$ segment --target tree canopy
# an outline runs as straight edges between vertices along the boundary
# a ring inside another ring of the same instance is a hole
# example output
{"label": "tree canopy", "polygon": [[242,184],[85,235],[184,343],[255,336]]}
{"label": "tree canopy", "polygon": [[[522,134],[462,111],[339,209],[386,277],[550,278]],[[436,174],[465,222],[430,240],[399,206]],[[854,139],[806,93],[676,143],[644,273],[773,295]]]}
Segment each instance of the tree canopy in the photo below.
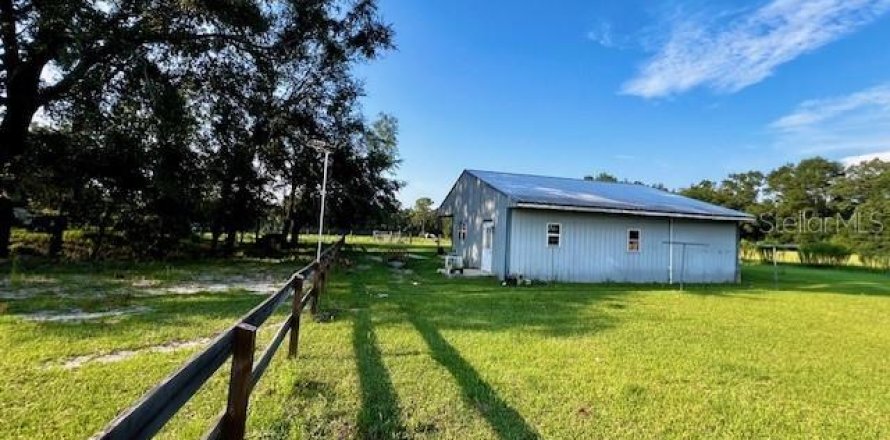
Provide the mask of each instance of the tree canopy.
{"label": "tree canopy", "polygon": [[[276,229],[295,242],[298,231],[317,215],[322,167],[318,144],[331,152],[329,224],[336,228],[398,209],[395,194],[401,185],[391,174],[398,165],[397,119],[387,114],[368,124],[360,110],[361,84],[352,73],[354,65],[374,59],[393,46],[393,29],[379,17],[375,0],[269,1],[238,0],[222,3],[197,1],[49,2],[0,0],[2,59],[0,70],[0,166],[3,174],[1,197],[32,210],[52,213],[94,233],[99,244],[107,234],[120,234],[143,254],[162,255],[175,249],[180,240],[203,230],[211,231],[214,245],[224,236],[224,249],[231,250],[238,232]],[[12,218],[1,215],[0,232],[9,230]],[[0,233],[0,250],[8,248]]]}
{"label": "tree canopy", "polygon": [[742,225],[742,237],[754,241],[764,240],[781,243],[806,245],[824,243],[842,246],[858,254],[866,263],[890,266],[890,216],[890,204],[890,163],[874,160],[848,166],[819,157],[814,157],[783,165],[765,174],[759,171],[731,174],[721,182],[705,180],[680,190],[683,195],[756,215],[756,223]]}

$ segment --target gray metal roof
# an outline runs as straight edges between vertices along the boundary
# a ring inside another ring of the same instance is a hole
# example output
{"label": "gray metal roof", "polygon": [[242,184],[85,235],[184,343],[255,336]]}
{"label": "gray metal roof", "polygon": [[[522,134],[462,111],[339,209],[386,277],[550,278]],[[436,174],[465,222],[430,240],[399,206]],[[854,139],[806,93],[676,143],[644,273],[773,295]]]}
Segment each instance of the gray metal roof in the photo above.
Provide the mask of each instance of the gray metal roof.
{"label": "gray metal roof", "polygon": [[752,220],[753,216],[745,213],[642,185],[635,184],[598,182],[576,179],[475,170],[465,170],[507,196],[519,207],[581,210],[675,217],[709,218],[727,220]]}

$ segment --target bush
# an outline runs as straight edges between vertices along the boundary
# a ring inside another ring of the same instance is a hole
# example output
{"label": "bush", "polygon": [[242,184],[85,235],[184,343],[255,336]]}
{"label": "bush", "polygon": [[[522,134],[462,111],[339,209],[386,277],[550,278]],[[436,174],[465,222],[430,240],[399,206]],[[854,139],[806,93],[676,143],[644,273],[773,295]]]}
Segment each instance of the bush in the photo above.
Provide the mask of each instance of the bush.
{"label": "bush", "polygon": [[751,245],[755,248],[752,252],[756,251],[759,255],[760,261],[768,263],[773,263],[773,261],[776,256],[773,248],[769,246],[777,243],[764,241],[756,244]]}
{"label": "bush", "polygon": [[[47,256],[51,239],[51,233],[35,232],[19,229],[13,229],[11,236],[11,242],[10,249],[12,254],[18,256]],[[62,258],[73,261],[88,261],[94,251],[97,233],[76,229],[64,231],[63,238]],[[104,244],[95,258],[101,259],[130,259],[134,257],[132,249],[119,233],[109,232],[103,240]]]}
{"label": "bush", "polygon": [[827,242],[815,242],[811,243],[802,244],[799,249],[799,254],[801,263],[809,265],[820,265],[837,266],[845,264],[849,259],[852,253],[850,249],[843,245]]}
{"label": "bush", "polygon": [[740,252],[742,260],[751,261],[756,260],[759,254],[759,251],[756,243],[754,243],[748,240],[741,240],[740,245]]}

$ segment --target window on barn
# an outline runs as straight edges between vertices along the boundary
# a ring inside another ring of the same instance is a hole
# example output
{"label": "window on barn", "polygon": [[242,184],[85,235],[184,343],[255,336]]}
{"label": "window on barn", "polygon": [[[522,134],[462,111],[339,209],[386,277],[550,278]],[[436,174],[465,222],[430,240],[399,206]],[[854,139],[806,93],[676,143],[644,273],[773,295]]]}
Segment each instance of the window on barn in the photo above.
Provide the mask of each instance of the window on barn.
{"label": "window on barn", "polygon": [[547,223],[547,246],[559,246],[561,238],[561,224],[557,223]]}
{"label": "window on barn", "polygon": [[628,252],[639,252],[641,248],[641,233],[639,229],[629,229],[627,239],[627,248]]}
{"label": "window on barn", "polygon": [[466,240],[467,234],[467,223],[465,222],[461,222],[459,226],[458,234],[458,238],[461,242],[462,241]]}

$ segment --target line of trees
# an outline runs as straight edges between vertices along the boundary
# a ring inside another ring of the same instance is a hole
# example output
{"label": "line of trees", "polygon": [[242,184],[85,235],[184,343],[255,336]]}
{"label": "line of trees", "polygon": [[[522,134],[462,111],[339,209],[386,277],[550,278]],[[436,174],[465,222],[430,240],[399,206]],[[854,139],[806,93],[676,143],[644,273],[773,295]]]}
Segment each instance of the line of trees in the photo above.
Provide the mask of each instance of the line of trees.
{"label": "line of trees", "polygon": [[361,82],[353,75],[354,66],[374,59],[393,47],[393,31],[378,14],[375,0],[259,1],[138,1],[107,2],[0,0],[0,211],[0,257],[8,254],[14,207],[54,214],[52,252],[59,252],[63,229],[74,226],[90,232],[96,255],[104,246],[120,242],[139,254],[165,256],[198,231],[210,231],[213,247],[231,251],[239,233],[276,226],[286,241],[296,242],[298,233],[317,217],[322,167],[319,145],[331,151],[328,222],[333,228],[380,221],[399,209],[395,195],[402,184],[392,176],[399,163],[397,144],[398,120],[384,113],[370,124],[360,113]]}
{"label": "line of trees", "polygon": [[865,264],[890,268],[890,163],[877,160],[868,161],[849,166],[822,158],[816,157],[779,167],[767,173],[756,171],[731,174],[720,182],[705,180],[678,191],[684,195],[755,215],[757,219],[756,223],[743,225],[742,237],[751,242],[764,241],[801,246],[801,256],[817,263],[821,261],[839,261],[855,252]]}

